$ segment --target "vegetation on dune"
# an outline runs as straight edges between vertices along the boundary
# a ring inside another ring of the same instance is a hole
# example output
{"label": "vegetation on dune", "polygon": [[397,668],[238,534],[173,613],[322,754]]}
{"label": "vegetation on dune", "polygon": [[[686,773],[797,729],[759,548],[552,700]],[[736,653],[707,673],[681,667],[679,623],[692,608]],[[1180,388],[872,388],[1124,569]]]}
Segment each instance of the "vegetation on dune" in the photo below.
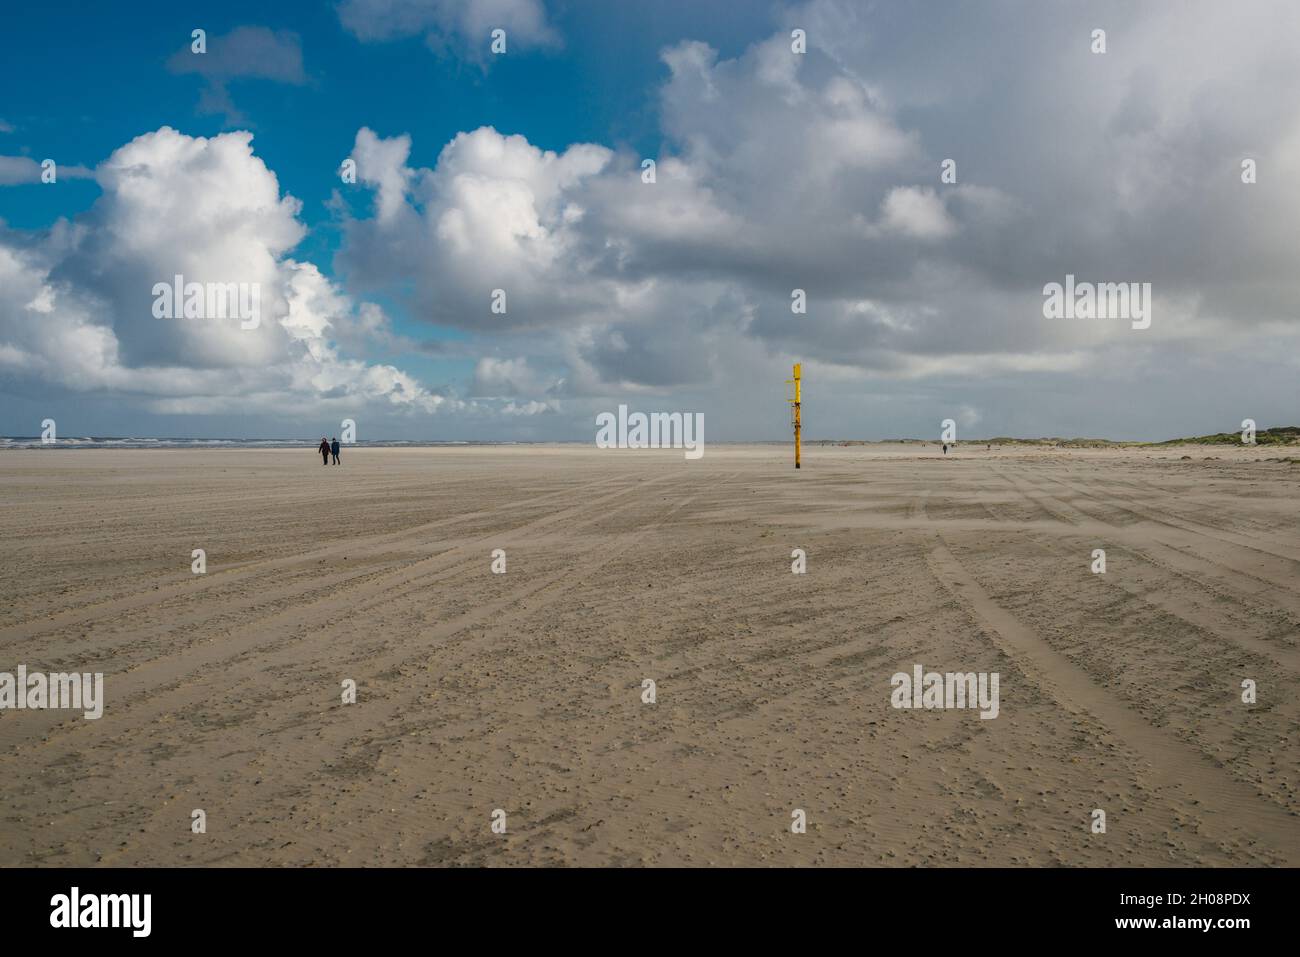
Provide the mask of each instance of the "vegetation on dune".
{"label": "vegetation on dune", "polygon": [[[1258,430],[1255,437],[1257,445],[1283,445],[1300,444],[1300,427],[1292,426]],[[1241,431],[1234,431],[1201,436],[1172,439],[1151,445],[1202,444],[1212,445],[1216,444],[1241,445]]]}

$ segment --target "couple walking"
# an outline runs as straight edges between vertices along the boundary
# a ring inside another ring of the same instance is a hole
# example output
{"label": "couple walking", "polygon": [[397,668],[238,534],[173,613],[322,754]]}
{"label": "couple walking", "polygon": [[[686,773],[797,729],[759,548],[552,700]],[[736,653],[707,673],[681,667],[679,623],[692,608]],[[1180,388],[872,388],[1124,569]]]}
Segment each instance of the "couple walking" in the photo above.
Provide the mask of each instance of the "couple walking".
{"label": "couple walking", "polygon": [[322,464],[326,465],[330,464],[330,456],[333,455],[333,464],[340,464],[339,458],[340,444],[336,437],[331,440],[327,440],[322,437],[318,450],[322,456],[323,461]]}

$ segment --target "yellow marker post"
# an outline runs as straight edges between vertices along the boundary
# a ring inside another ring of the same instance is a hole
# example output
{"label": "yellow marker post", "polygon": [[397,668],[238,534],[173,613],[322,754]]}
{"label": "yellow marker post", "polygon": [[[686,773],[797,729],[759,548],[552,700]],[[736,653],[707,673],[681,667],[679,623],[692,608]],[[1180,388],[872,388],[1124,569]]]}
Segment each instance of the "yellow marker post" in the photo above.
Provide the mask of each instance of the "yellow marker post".
{"label": "yellow marker post", "polygon": [[795,469],[801,469],[801,364],[796,362],[793,366],[793,379],[788,381],[793,384],[792,397],[788,398],[792,405],[792,423],[794,431],[794,441]]}

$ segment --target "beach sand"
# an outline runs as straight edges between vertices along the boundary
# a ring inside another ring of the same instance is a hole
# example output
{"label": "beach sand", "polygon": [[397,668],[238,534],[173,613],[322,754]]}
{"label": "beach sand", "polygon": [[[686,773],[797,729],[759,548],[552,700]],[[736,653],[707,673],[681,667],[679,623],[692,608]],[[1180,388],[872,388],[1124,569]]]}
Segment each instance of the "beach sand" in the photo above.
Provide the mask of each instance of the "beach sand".
{"label": "beach sand", "polygon": [[[0,863],[7,865],[1300,865],[1300,467],[1271,448],[1066,449],[911,446],[812,446],[796,473],[787,446],[710,446],[698,462],[681,454],[570,447],[344,449],[342,467],[322,467],[314,451],[17,451],[0,454],[0,670],[104,672],[106,705],[99,721],[66,711],[0,710]],[[997,672],[1000,713],[891,708],[891,676],[919,665],[938,672]],[[794,548],[807,551],[807,574],[791,574]],[[207,574],[191,573],[191,551],[206,550]],[[1258,703],[1242,703],[1242,680],[1257,682]],[[356,704],[340,702],[344,679],[357,682]],[[1106,574],[1090,572],[1095,548],[1106,550]],[[807,833],[790,832],[794,809],[806,812]],[[496,548],[507,552],[506,574],[491,573]],[[192,810],[206,812],[206,833],[191,832]],[[506,833],[491,830],[493,810],[505,810]],[[656,703],[642,703],[644,679],[655,681]],[[1093,810],[1105,811],[1106,832],[1093,833]]]}

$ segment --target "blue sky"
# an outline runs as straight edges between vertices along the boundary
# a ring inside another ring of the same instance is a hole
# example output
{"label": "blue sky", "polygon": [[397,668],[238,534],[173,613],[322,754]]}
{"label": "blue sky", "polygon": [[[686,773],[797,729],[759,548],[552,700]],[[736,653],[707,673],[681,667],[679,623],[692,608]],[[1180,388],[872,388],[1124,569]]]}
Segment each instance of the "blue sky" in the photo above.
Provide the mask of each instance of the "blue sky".
{"label": "blue sky", "polygon": [[[625,402],[651,410],[705,411],[716,439],[779,439],[786,432],[781,380],[798,360],[810,378],[810,434],[876,438],[937,433],[939,420],[953,417],[967,434],[1049,434],[1147,438],[1296,420],[1294,241],[1300,149],[1292,5],[1259,0],[1235,16],[1206,1],[1157,10],[1116,2],[1057,8],[1006,0],[966,6],[821,0],[805,3],[543,3],[539,0],[346,0],[342,4],[22,5],[7,11],[0,63],[0,433],[30,435],[48,414],[72,434],[309,435],[350,412],[372,437],[587,439],[595,413]],[[147,291],[186,264],[212,282],[260,282],[269,320],[252,336],[149,317]],[[1143,337],[1121,322],[1053,325],[1042,316],[1042,287],[1071,273],[1097,281],[1152,282],[1157,320]],[[57,184],[36,182],[33,164],[49,156],[60,164]],[[489,290],[510,291],[509,317],[486,312]],[[360,183],[342,183],[339,162],[364,155]],[[810,312],[795,321],[789,306],[792,289],[806,288]],[[488,24],[507,29],[508,53],[491,55]],[[1242,158],[1259,160],[1259,182],[1241,183]],[[208,33],[204,59],[189,52],[192,29]],[[642,184],[639,162],[658,161],[658,183]],[[1090,50],[1092,29],[1105,25],[1109,50]],[[941,182],[940,162],[956,158],[957,183]],[[793,28],[806,31],[807,53],[791,50]]]}
{"label": "blue sky", "polygon": [[[0,69],[5,121],[20,128],[5,139],[5,152],[58,157],[92,166],[139,132],[168,124],[194,136],[211,136],[235,127],[253,130],[257,149],[288,191],[304,200],[303,219],[315,226],[329,221],[323,205],[338,182],[335,159],[347,155],[356,130],[365,125],[385,135],[407,132],[433,152],[460,131],[487,125],[522,135],[544,149],[561,150],[573,142],[627,143],[645,155],[655,155],[660,141],[655,93],[667,71],[657,54],[666,44],[698,38],[733,56],[772,30],[771,4],[740,1],[709,6],[688,2],[649,4],[587,2],[556,5],[551,16],[566,38],[562,50],[521,51],[483,66],[452,56],[434,56],[419,36],[371,45],[344,30],[332,4],[230,2],[218,3],[143,2],[127,4],[18,5],[7,11]],[[246,123],[197,111],[202,78],[169,72],[167,58],[190,46],[190,31],[199,26],[215,37],[247,23],[297,33],[308,81],[295,86],[251,78],[232,82],[232,95]],[[5,217],[14,227],[39,228],[86,208],[99,192],[91,182],[81,182],[50,197],[35,184],[5,194]],[[56,70],[51,68],[54,51],[67,51]]]}

